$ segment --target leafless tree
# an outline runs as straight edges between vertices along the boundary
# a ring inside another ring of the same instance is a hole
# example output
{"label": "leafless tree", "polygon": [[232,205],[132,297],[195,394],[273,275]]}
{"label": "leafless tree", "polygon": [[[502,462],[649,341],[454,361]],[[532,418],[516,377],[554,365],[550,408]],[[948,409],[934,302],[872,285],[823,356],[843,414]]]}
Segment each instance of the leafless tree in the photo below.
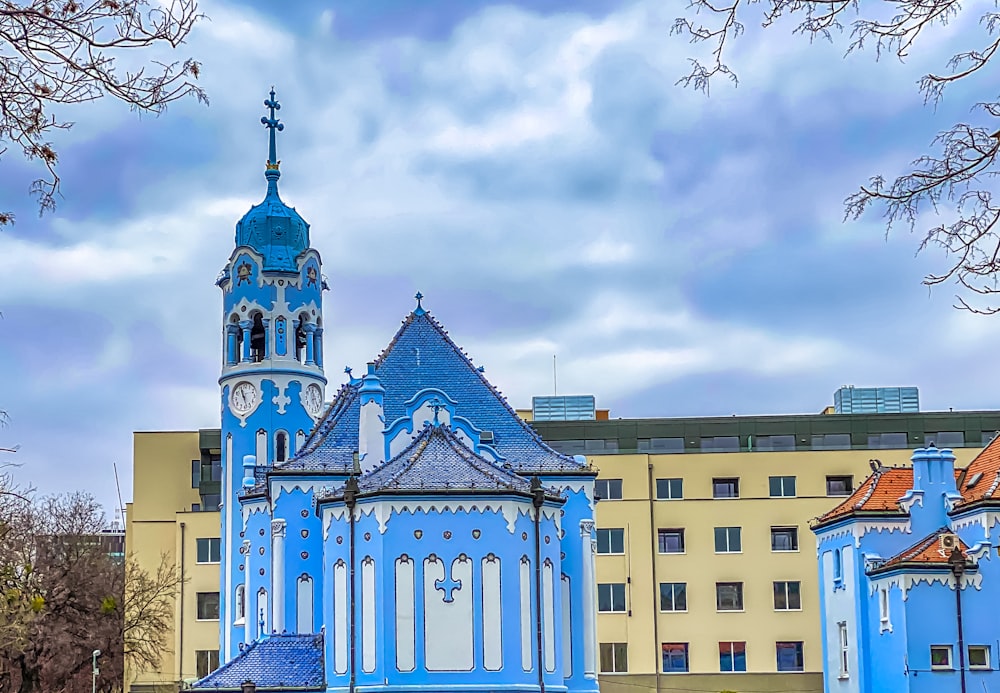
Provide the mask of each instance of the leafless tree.
{"label": "leafless tree", "polygon": [[[845,219],[856,220],[873,206],[882,208],[888,233],[899,224],[914,232],[925,220],[924,211],[939,213],[942,223],[921,229],[920,250],[933,246],[944,250],[948,267],[923,279],[929,287],[951,281],[959,285],[958,307],[981,313],[996,313],[1000,282],[1000,203],[994,197],[1000,147],[1000,97],[994,92],[989,98],[972,105],[969,122],[959,122],[940,132],[930,143],[931,152],[914,159],[908,172],[889,181],[878,174],[845,199]],[[1000,15],[994,2],[970,2],[964,6],[955,0],[690,0],[685,16],[676,19],[672,31],[711,48],[708,61],[691,60],[691,70],[678,83],[706,92],[717,77],[737,83],[737,73],[727,62],[728,49],[752,20],[768,29],[783,19],[792,21],[795,33],[832,40],[839,34],[848,36],[847,53],[871,49],[877,59],[890,54],[904,60],[933,29],[964,19],[963,13],[978,12],[980,32],[966,32],[969,49],[956,54],[937,72],[925,74],[917,85],[927,105],[937,106],[949,86],[962,80],[973,81],[987,73],[984,69],[1000,49]]]}
{"label": "leafless tree", "polygon": [[[58,154],[48,137],[54,130],[67,129],[73,125],[51,113],[52,107],[87,102],[110,96],[141,112],[161,113],[170,102],[191,95],[207,103],[205,92],[195,84],[201,65],[192,59],[170,62],[149,60],[135,69],[118,70],[116,60],[124,54],[133,57],[161,45],[177,49],[200,18],[196,0],[169,0],[151,3],[143,0],[0,0],[0,156],[12,145],[20,148],[25,158],[40,161],[46,173],[31,184],[30,193],[38,199],[40,213],[53,209],[61,182],[57,170]],[[0,226],[14,222],[13,214],[0,210]]]}

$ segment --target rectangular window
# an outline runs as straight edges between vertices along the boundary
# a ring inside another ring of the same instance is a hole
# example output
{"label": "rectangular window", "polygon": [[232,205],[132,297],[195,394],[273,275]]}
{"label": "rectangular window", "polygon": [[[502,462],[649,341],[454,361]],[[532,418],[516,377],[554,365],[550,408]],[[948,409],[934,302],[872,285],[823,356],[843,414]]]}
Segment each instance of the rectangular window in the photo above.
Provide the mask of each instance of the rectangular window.
{"label": "rectangular window", "polygon": [[795,435],[763,435],[752,438],[753,448],[760,451],[791,451],[795,450]]}
{"label": "rectangular window", "polygon": [[658,547],[659,553],[685,553],[684,534],[684,528],[677,529],[658,529]]}
{"label": "rectangular window", "polygon": [[683,438],[673,437],[671,438],[639,438],[637,441],[637,449],[641,452],[651,452],[659,454],[670,454],[683,453],[685,448]]}
{"label": "rectangular window", "polygon": [[624,528],[603,529],[599,528],[596,530],[597,548],[597,554],[624,554]]}
{"label": "rectangular window", "polygon": [[737,553],[741,552],[741,527],[717,527],[714,529],[715,539],[715,553]]}
{"label": "rectangular window", "polygon": [[660,500],[665,500],[667,499],[674,500],[683,498],[683,480],[680,478],[669,478],[665,479],[656,479],[656,498]]}
{"label": "rectangular window", "polygon": [[952,645],[932,645],[930,648],[931,664],[931,668],[940,670],[945,669],[952,669]]}
{"label": "rectangular window", "polygon": [[218,620],[219,616],[219,592],[199,592],[197,595],[197,620]]}
{"label": "rectangular window", "polygon": [[798,529],[795,527],[771,527],[771,548],[773,552],[798,551]]}
{"label": "rectangular window", "polygon": [[713,478],[713,498],[719,499],[730,498],[739,498],[739,478]]}
{"label": "rectangular window", "polygon": [[599,453],[608,453],[617,452],[619,448],[617,439],[589,439],[584,441],[586,454]]}
{"label": "rectangular window", "polygon": [[625,583],[598,583],[598,612],[626,612],[625,597]]}
{"label": "rectangular window", "polygon": [[200,679],[205,677],[218,668],[219,664],[219,650],[196,650],[196,665],[197,675]]}
{"label": "rectangular window", "polygon": [[662,660],[663,672],[668,673],[688,672],[688,643],[663,643],[661,647],[662,651]]}
{"label": "rectangular window", "polygon": [[924,438],[925,446],[934,445],[939,448],[965,447],[965,435],[963,431],[944,431],[934,433],[926,433]]}
{"label": "rectangular window", "polygon": [[702,437],[700,440],[700,447],[703,452],[738,452],[740,448],[739,436],[717,436],[715,437]]}
{"label": "rectangular window", "polygon": [[968,645],[968,661],[970,669],[990,669],[990,646],[986,645]]}
{"label": "rectangular window", "polygon": [[776,648],[777,670],[780,672],[800,672],[804,670],[803,647],[803,643],[799,641],[797,642],[776,642]]}
{"label": "rectangular window", "polygon": [[724,582],[722,583],[716,583],[717,601],[717,611],[742,611],[744,607],[743,604],[743,582]]}
{"label": "rectangular window", "polygon": [[622,479],[599,479],[595,481],[595,495],[604,500],[618,500],[622,499]]}
{"label": "rectangular window", "polygon": [[811,446],[813,450],[842,450],[851,449],[851,438],[850,434],[845,433],[839,434],[820,434],[812,435],[811,442]]}
{"label": "rectangular window", "polygon": [[771,476],[769,479],[769,494],[771,498],[780,497],[796,497],[796,476]]}
{"label": "rectangular window", "polygon": [[628,671],[627,662],[627,643],[599,643],[600,661],[600,669],[601,673],[625,673]]}
{"label": "rectangular window", "polygon": [[199,488],[200,484],[201,470],[201,460],[191,460],[192,488]]}
{"label": "rectangular window", "polygon": [[886,625],[890,623],[889,601],[889,597],[887,588],[879,588],[879,599],[880,621],[883,631]]}
{"label": "rectangular window", "polygon": [[746,642],[719,642],[720,672],[746,672]]}
{"label": "rectangular window", "polygon": [[680,612],[687,611],[686,598],[686,583],[660,583],[660,610],[666,612]]}
{"label": "rectangular window", "polygon": [[868,434],[868,448],[873,449],[908,449],[907,433],[883,433],[879,434]]}
{"label": "rectangular window", "polygon": [[853,476],[826,476],[826,488],[827,496],[849,496],[853,491]]}
{"label": "rectangular window", "polygon": [[773,584],[774,610],[801,610],[800,585],[800,581],[775,581]]}
{"label": "rectangular window", "polygon": [[220,559],[221,539],[217,537],[211,538],[197,538],[197,554],[196,559],[198,564],[209,563],[219,563]]}
{"label": "rectangular window", "polygon": [[840,650],[839,665],[840,669],[839,678],[844,679],[849,677],[849,645],[847,625],[845,621],[838,623],[839,643],[839,652]]}

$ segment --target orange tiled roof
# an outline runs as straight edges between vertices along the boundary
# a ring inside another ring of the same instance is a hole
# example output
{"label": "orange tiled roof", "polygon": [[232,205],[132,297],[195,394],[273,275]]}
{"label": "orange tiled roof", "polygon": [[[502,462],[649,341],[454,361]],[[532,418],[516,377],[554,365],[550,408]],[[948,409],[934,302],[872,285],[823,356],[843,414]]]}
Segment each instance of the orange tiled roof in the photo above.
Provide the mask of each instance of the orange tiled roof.
{"label": "orange tiled roof", "polygon": [[[900,553],[888,559],[877,571],[883,571],[898,565],[903,564],[948,565],[949,561],[950,551],[945,551],[941,546],[940,537],[945,534],[953,534],[949,528],[941,528]],[[958,545],[963,556],[967,558],[968,547],[959,537]]]}
{"label": "orange tiled roof", "polygon": [[[872,512],[890,515],[901,514],[898,501],[912,486],[913,480],[912,468],[895,468],[881,468],[868,477],[850,496],[837,506],[817,519],[816,526],[823,525],[858,512]],[[956,479],[962,481],[959,490],[963,499],[956,507],[984,500],[1000,500],[1000,435],[985,447],[967,467],[963,477],[962,470],[956,470]]]}

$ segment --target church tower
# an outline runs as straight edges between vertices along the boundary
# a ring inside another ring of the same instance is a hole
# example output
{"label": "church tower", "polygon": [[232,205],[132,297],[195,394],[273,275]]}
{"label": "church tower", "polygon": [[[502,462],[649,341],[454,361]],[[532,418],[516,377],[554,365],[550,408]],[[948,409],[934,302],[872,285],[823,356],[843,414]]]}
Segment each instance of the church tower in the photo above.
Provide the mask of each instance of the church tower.
{"label": "church tower", "polygon": [[237,654],[246,620],[257,616],[248,612],[244,591],[243,524],[238,497],[244,486],[262,481],[265,471],[295,454],[323,412],[325,380],[322,359],[322,291],[327,288],[321,272],[321,258],[309,243],[309,226],[295,210],[283,203],[278,194],[279,162],[276,157],[276,133],[285,128],[274,115],[280,108],[273,89],[264,104],[270,111],[261,121],[269,133],[269,156],[265,170],[267,189],[263,202],[252,207],[236,225],[235,249],[216,282],[223,292],[223,360],[220,380],[222,425],[222,468],[220,624],[221,662],[227,662]]}

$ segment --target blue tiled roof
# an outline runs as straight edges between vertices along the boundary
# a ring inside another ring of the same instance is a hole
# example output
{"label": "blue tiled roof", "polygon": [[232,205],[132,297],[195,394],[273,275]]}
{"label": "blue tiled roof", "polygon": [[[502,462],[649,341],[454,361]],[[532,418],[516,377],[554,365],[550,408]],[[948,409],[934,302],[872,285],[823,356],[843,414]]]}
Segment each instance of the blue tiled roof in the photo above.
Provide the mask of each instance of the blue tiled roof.
{"label": "blue tiled roof", "polygon": [[[511,408],[501,393],[491,385],[428,312],[421,309],[409,314],[392,340],[376,361],[375,372],[386,391],[383,404],[385,421],[390,422],[406,414],[406,402],[422,389],[433,387],[440,389],[457,402],[455,414],[467,418],[478,428],[494,433],[492,446],[510,464],[513,471],[521,475],[565,473],[574,474],[594,474],[590,467],[551,449]],[[280,468],[351,473],[358,445],[359,403],[357,380],[342,387],[329,411],[312,433],[301,451]]]}
{"label": "blue tiled roof", "polygon": [[195,689],[210,691],[223,691],[240,690],[244,682],[251,681],[255,683],[258,691],[312,691],[325,690],[323,655],[323,634],[273,634],[266,639],[253,642],[232,660],[193,685]]}

